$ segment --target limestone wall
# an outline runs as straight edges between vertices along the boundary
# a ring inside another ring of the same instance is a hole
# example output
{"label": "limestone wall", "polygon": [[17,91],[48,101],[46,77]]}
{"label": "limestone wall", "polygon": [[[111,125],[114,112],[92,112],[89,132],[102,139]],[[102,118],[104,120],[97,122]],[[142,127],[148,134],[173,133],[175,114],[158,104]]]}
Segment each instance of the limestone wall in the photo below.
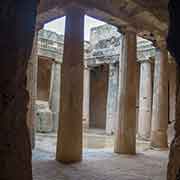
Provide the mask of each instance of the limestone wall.
{"label": "limestone wall", "polygon": [[95,69],[91,70],[90,75],[90,123],[89,121],[91,129],[92,128],[96,128],[105,129],[106,125],[106,110],[108,87],[108,71],[109,69],[107,65],[103,65],[99,67],[98,67]]}

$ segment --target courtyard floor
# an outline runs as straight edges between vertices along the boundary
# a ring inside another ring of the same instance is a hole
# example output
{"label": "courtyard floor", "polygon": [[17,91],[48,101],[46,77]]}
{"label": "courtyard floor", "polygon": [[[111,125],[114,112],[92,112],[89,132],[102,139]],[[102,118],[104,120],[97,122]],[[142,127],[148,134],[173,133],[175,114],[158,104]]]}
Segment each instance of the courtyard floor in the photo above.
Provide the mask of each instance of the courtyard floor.
{"label": "courtyard floor", "polygon": [[83,137],[84,139],[84,144],[83,161],[80,163],[68,165],[64,165],[60,163],[55,161],[56,141],[56,134],[37,134],[36,139],[36,148],[33,152],[33,170],[34,180],[166,180],[166,170],[168,155],[168,151],[156,151],[149,148],[149,142],[137,141],[137,155],[134,156],[120,155],[113,153],[113,136],[106,136],[103,131],[95,130],[90,130],[92,131],[85,132]]}

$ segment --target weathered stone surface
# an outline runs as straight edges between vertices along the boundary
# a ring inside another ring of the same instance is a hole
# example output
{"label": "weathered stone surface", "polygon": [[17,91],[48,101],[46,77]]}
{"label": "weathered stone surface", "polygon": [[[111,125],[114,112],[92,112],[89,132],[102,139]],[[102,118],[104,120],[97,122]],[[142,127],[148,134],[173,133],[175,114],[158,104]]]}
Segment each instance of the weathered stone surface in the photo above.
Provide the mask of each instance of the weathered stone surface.
{"label": "weathered stone surface", "polygon": [[119,82],[118,84],[119,76],[119,64],[117,63],[115,64],[110,64],[109,67],[109,74],[108,87],[107,104],[106,121],[106,132],[107,134],[111,134],[114,133],[116,121],[117,121],[117,116],[118,110],[117,106],[118,100],[117,102],[118,96],[118,92]]}
{"label": "weathered stone surface", "polygon": [[61,73],[61,81],[60,112],[60,118],[58,134],[57,150],[56,159],[59,161],[66,163],[70,163],[80,161],[82,158],[82,126],[83,122],[82,118],[83,98],[83,73],[84,75],[83,69],[84,61],[83,63],[84,31],[84,13],[79,9],[75,9],[71,8],[67,11],[66,22],[65,34],[64,49],[64,56]]}
{"label": "weathered stone surface", "polygon": [[96,128],[105,129],[106,127],[106,111],[108,88],[108,78],[109,66],[105,64],[91,70],[90,75],[90,119],[89,123],[91,128]]}
{"label": "weathered stone surface", "polygon": [[149,59],[142,61],[140,61],[140,79],[139,98],[139,113],[138,120],[139,118],[138,127],[138,137],[142,139],[147,140],[150,138],[151,128],[152,109],[152,79],[151,71],[152,73],[151,67],[151,63]]}
{"label": "weathered stone surface", "polygon": [[37,132],[41,132],[45,133],[52,132],[53,130],[53,124],[52,115],[53,115],[50,109],[49,110],[49,105],[47,101],[36,101],[36,130]]}
{"label": "weathered stone surface", "polygon": [[89,128],[89,122],[90,118],[89,120],[90,114],[90,67],[89,69],[85,63],[84,67],[85,65],[84,70],[84,82],[83,97],[83,127],[88,128]]}
{"label": "weathered stone surface", "polygon": [[94,0],[88,1],[90,0],[67,0],[69,1],[63,0],[60,1],[56,0],[45,0],[41,2],[39,10],[38,23],[40,24],[44,24],[44,22],[48,22],[53,19],[64,16],[64,12],[63,7],[65,8],[71,5],[72,2],[78,6],[84,7],[86,12],[85,13],[98,19],[104,20],[104,21],[119,27],[125,25],[133,27],[137,32],[143,36],[145,36],[150,39],[154,40],[153,32],[155,34],[165,35],[168,28],[168,14],[167,12],[168,0],[163,0],[156,2],[157,1],[147,2],[147,3],[143,0],[120,0],[122,1],[114,0],[100,0],[98,1]]}
{"label": "weathered stone surface", "polygon": [[155,61],[154,79],[153,98],[152,117],[151,139],[151,145],[156,148],[167,148],[168,146],[167,130],[168,128],[168,67],[167,69],[168,61],[168,54],[167,50],[163,47],[157,49]]}
{"label": "weathered stone surface", "polygon": [[[90,67],[94,72],[95,70],[96,72],[95,67],[105,64],[109,64],[109,67],[114,66],[119,64],[120,50],[120,46],[122,41],[121,38],[122,35],[118,32],[117,28],[111,25],[106,24],[101,26],[97,27],[91,29],[90,39],[90,50],[85,62],[87,63],[88,67]],[[109,134],[113,132],[114,132],[115,125],[113,125],[115,122],[116,110],[116,101],[117,99],[115,94],[116,90],[115,85],[118,89],[118,84],[115,82],[118,82],[118,77],[116,80],[117,73],[109,71],[108,86],[108,96],[106,112],[107,115],[106,120],[106,129]],[[137,40],[137,61],[143,61],[150,58],[155,56],[155,49],[152,44],[152,42],[146,40],[138,37]],[[136,95],[137,99],[136,108],[137,112],[136,114],[138,119],[139,103],[139,99],[138,101],[139,95],[139,84],[138,82],[137,89],[137,93]],[[139,78],[139,73],[138,62],[137,65],[137,75]],[[136,126],[138,127],[138,121]],[[110,74],[114,74],[113,76]]]}
{"label": "weathered stone surface", "polygon": [[177,72],[176,70],[177,66],[174,60],[172,59],[168,65],[169,73],[169,123],[175,122],[176,116],[175,118],[176,112],[176,104],[177,88],[177,82],[176,84],[177,78]]}
{"label": "weathered stone surface", "polygon": [[51,72],[51,84],[50,88],[49,103],[50,108],[52,112],[53,129],[53,131],[55,131],[56,132],[58,128],[59,116],[59,111],[60,105],[59,107],[60,101],[60,86],[61,70],[61,66],[60,62],[55,61],[54,63],[53,61]]}
{"label": "weathered stone surface", "polygon": [[171,144],[169,158],[168,169],[167,176],[167,180],[177,180],[176,177],[177,176],[179,177],[180,173],[179,175],[180,165],[180,161],[178,157],[179,157],[180,153],[180,107],[179,109],[180,105],[180,77],[179,79],[180,71],[179,66],[177,66],[177,89],[176,106],[176,111],[175,132],[175,136]]}
{"label": "weathered stone surface", "polygon": [[0,49],[1,53],[0,70],[0,119],[1,123],[0,128],[0,179],[5,180],[32,180],[31,157],[31,146],[29,134],[27,126],[27,111],[28,97],[28,93],[26,89],[26,73],[28,61],[30,57],[32,46],[34,32],[35,26],[35,21],[37,4],[36,0],[15,1],[9,0],[11,1],[1,1],[0,4],[1,9],[0,12],[0,22],[1,26],[0,35]]}
{"label": "weathered stone surface", "polygon": [[37,76],[38,64],[37,47],[37,33],[36,31],[34,38],[32,51],[30,59],[28,63],[27,74],[27,89],[29,93],[29,102],[28,107],[27,120],[28,128],[30,133],[31,139],[31,144],[33,149],[35,146],[35,135],[36,117],[36,109],[35,105],[37,97]]}
{"label": "weathered stone surface", "polygon": [[[91,67],[100,65],[105,63],[106,64],[111,64],[119,62],[120,51],[120,47],[122,39],[121,36],[123,35],[118,32],[117,28],[111,25],[106,24],[101,26],[97,27],[91,29],[90,38],[90,50],[86,59],[87,63],[87,65]],[[139,37],[137,37],[137,61],[142,61],[150,58],[155,56],[155,49],[152,43],[153,42],[151,42]]]}
{"label": "weathered stone surface", "polygon": [[163,152],[155,151],[150,150],[139,154],[137,156],[117,155],[113,153],[109,150],[104,149],[102,150],[89,150],[84,152],[84,159],[82,162],[67,166],[54,161],[54,154],[46,151],[38,150],[34,152],[33,170],[34,180],[47,180],[51,179],[56,180],[85,180],[83,179],[90,180],[166,180],[166,173],[167,157],[168,151]]}
{"label": "weathered stone surface", "polygon": [[136,53],[136,35],[135,33],[128,30],[127,31],[123,37],[122,42],[121,51],[122,53],[120,57],[119,72],[119,82],[118,103],[118,119],[116,125],[115,142],[115,146],[114,150],[116,153],[125,154],[135,154],[136,152],[136,101],[137,79],[136,62],[137,58]]}
{"label": "weathered stone surface", "polygon": [[38,47],[37,52],[39,57],[40,56],[49,58],[49,60],[53,60],[52,59],[59,62],[62,62],[62,58],[64,45],[64,35],[60,35],[55,32],[50,31],[43,29],[39,31],[38,36]]}
{"label": "weathered stone surface", "polygon": [[50,89],[51,79],[51,74],[52,64],[53,62],[48,60],[48,58],[44,57],[38,57],[38,69],[37,86],[37,98],[38,100],[47,101],[49,100]]}

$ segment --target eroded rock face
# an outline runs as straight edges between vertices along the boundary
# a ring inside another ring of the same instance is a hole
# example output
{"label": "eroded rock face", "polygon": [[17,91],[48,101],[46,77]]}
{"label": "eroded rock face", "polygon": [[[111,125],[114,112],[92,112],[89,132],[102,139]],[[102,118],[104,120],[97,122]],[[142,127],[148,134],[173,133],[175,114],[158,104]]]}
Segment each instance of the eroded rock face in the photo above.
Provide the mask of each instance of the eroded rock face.
{"label": "eroded rock face", "polygon": [[[176,105],[176,120],[175,127],[176,133],[171,145],[170,150],[169,159],[168,170],[167,179],[170,180],[178,180],[176,179],[180,178],[180,158],[179,160],[180,154],[180,107],[180,91],[178,90]],[[180,72],[178,69],[178,74],[180,74]],[[179,87],[179,81],[178,83],[178,89]]]}
{"label": "eroded rock face", "polygon": [[0,63],[0,179],[5,180],[32,180],[31,155],[31,148],[29,135],[26,123],[27,104],[29,99],[28,94],[26,90],[26,75],[27,63],[30,56],[32,46],[32,42],[34,33],[37,2],[36,0],[26,0],[22,1],[16,0],[4,0],[0,2],[0,22],[1,26],[0,35],[0,50],[1,54]]}
{"label": "eroded rock face", "polygon": [[179,47],[180,43],[180,22],[179,24],[180,13],[179,8],[180,10],[180,1],[176,0],[170,0],[169,5],[169,14],[170,18],[169,29],[167,41],[167,45],[170,52],[173,57],[175,57],[177,63],[180,65],[180,49],[179,51],[180,45]]}
{"label": "eroded rock face", "polygon": [[167,178],[169,180],[178,180],[180,177],[180,130],[180,82],[180,34],[180,26],[179,22],[180,14],[179,8],[180,10],[180,1],[176,0],[171,0],[169,4],[170,22],[169,31],[167,41],[168,44],[168,48],[172,56],[174,56],[175,59],[178,65],[177,68],[177,91],[176,110],[176,118],[175,129],[176,133],[171,145],[169,159],[168,169]]}

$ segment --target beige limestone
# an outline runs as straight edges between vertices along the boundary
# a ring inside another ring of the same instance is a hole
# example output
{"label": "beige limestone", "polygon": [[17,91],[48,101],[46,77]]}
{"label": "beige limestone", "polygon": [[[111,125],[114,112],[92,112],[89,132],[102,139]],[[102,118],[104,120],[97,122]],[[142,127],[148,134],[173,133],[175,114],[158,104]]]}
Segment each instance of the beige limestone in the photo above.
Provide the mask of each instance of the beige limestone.
{"label": "beige limestone", "polygon": [[97,68],[91,70],[90,75],[90,116],[90,120],[89,122],[90,128],[104,129],[105,131],[106,125],[106,121],[107,103],[108,85],[109,67],[109,65],[107,64],[103,64],[103,65],[96,67]]}
{"label": "beige limestone", "polygon": [[29,130],[31,138],[32,149],[34,147],[35,143],[35,121],[36,113],[35,102],[37,98],[37,68],[38,64],[37,49],[37,33],[35,33],[33,44],[33,46],[31,55],[30,59],[28,63],[27,76],[27,89],[29,93],[29,100],[27,116],[27,123]]}
{"label": "beige limestone", "polygon": [[52,117],[52,113],[49,107],[49,105],[47,101],[41,101],[37,100],[36,103],[36,132],[49,133],[53,131],[53,124]]}
{"label": "beige limestone", "polygon": [[176,103],[176,113],[175,120],[176,118],[174,129],[175,127],[175,135],[173,140],[171,144],[169,156],[168,168],[167,175],[167,180],[177,180],[176,176],[178,175],[179,177],[180,157],[180,137],[180,107],[180,88],[179,84],[180,80],[180,71],[179,66],[176,67],[177,75],[176,88],[177,92]]}
{"label": "beige limestone", "polygon": [[172,60],[168,66],[170,70],[169,71],[169,109],[170,107],[169,112],[169,120],[170,122],[174,122],[175,121],[176,107],[176,99],[177,89],[176,91],[177,86],[176,81],[177,81],[177,77],[176,72],[177,74],[176,67],[176,63]]}
{"label": "beige limestone", "polygon": [[151,63],[149,59],[142,61],[140,63],[141,68],[140,66],[140,80],[139,99],[139,114],[138,121],[139,119],[138,126],[138,134],[139,138],[146,140],[147,140],[150,138],[151,126],[151,118],[152,112],[151,114],[152,98],[152,78],[151,71],[152,73],[151,67]]}
{"label": "beige limestone", "polygon": [[53,62],[52,59],[47,58],[42,56],[38,56],[38,64],[37,81],[37,99],[43,101],[49,101],[50,92],[51,76],[52,75],[51,72]]}
{"label": "beige limestone", "polygon": [[137,87],[136,94],[136,133],[138,133],[138,128],[139,120],[138,116],[139,118],[139,95],[140,91],[139,93],[140,83],[140,64],[138,63],[136,63],[137,78],[137,84],[136,89]]}
{"label": "beige limestone", "polygon": [[54,61],[52,65],[51,74],[51,81],[50,88],[49,101],[49,105],[52,112],[53,129],[53,131],[55,131],[56,132],[58,128],[59,114],[59,110],[60,106],[59,108],[60,100],[60,79],[61,69],[61,65],[59,61]]}
{"label": "beige limestone", "polygon": [[126,154],[135,154],[136,152],[136,89],[137,81],[136,74],[137,76],[136,69],[136,35],[135,33],[127,30],[123,37],[121,51],[120,63],[119,68],[119,106],[118,118],[116,128],[115,149],[113,150],[117,153]]}
{"label": "beige limestone", "polygon": [[56,160],[66,163],[70,163],[80,161],[82,158],[82,119],[83,97],[83,52],[84,30],[84,15],[82,11],[78,9],[71,8],[67,10],[66,23],[65,32],[64,51],[64,55],[62,67],[61,80],[60,112],[59,117],[60,118],[59,125],[58,136],[57,149]]}
{"label": "beige limestone", "polygon": [[155,61],[154,78],[153,100],[152,115],[152,122],[151,141],[151,146],[157,148],[167,148],[168,146],[167,136],[168,120],[168,71],[167,67],[168,59],[168,54],[167,50],[163,47],[159,48],[157,48],[156,53]]}
{"label": "beige limestone", "polygon": [[84,68],[84,83],[83,98],[83,119],[85,128],[89,128],[89,121],[90,105],[90,70],[86,65]]}

